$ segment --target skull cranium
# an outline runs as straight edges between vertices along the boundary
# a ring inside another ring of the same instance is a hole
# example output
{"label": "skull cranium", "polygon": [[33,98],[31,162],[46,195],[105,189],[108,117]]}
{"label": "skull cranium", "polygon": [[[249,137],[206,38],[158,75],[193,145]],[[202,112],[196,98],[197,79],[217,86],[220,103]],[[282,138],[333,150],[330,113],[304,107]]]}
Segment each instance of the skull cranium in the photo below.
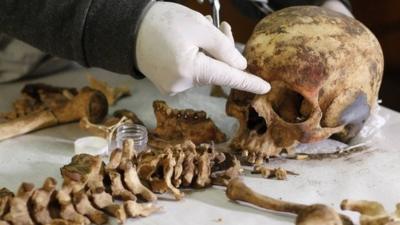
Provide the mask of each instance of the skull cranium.
{"label": "skull cranium", "polygon": [[246,46],[245,55],[248,61],[248,71],[261,77],[272,84],[271,91],[265,95],[256,95],[236,90],[231,91],[226,108],[227,114],[238,119],[240,127],[231,143],[233,148],[241,150],[248,155],[249,162],[258,163],[270,156],[276,156],[284,149],[289,152],[299,143],[306,143],[315,142],[333,136],[343,141],[347,141],[358,133],[369,116],[371,111],[376,105],[383,72],[383,56],[381,48],[375,36],[363,25],[354,19],[335,12],[312,6],[301,6],[287,8],[271,14],[258,23]]}

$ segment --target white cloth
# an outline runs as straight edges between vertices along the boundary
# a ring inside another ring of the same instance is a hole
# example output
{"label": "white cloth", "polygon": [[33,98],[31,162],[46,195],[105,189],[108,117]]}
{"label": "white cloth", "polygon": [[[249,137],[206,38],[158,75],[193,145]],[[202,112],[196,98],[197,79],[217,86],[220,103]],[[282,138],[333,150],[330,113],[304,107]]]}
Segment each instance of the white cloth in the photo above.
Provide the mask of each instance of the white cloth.
{"label": "white cloth", "polygon": [[23,42],[16,39],[12,39],[5,47],[0,49],[0,83],[12,81],[20,79],[24,77],[31,76],[35,76],[48,74],[53,72],[58,71],[72,64],[67,60],[55,57],[52,57],[45,53]]}
{"label": "white cloth", "polygon": [[15,80],[27,75],[34,67],[38,65],[40,61],[44,58],[46,54],[35,48],[25,43],[15,39],[10,41],[5,48],[0,51],[0,82],[3,82]]}
{"label": "white cloth", "polygon": [[[383,107],[378,113],[385,118],[391,117],[374,136],[367,136],[373,146],[372,150],[354,154],[344,158],[309,161],[281,160],[277,159],[270,162],[271,167],[279,166],[298,173],[298,176],[289,176],[286,181],[264,179],[257,175],[251,175],[247,169],[244,177],[246,184],[257,191],[278,198],[303,203],[324,203],[332,206],[339,211],[339,202],[346,198],[377,200],[383,203],[390,213],[395,209],[395,203],[400,202],[400,156],[399,152],[400,114]],[[47,176],[53,176],[61,183],[59,168],[69,162],[74,153],[73,141],[78,138],[90,135],[80,130],[77,123],[47,129],[20,137],[0,142],[0,187],[6,187],[14,191],[22,181],[32,182],[39,187]],[[132,96],[118,102],[109,112],[123,108],[133,110],[150,129],[156,125],[151,102],[159,98],[166,101],[173,107],[201,109],[205,110],[221,129],[230,137],[234,132],[233,126],[236,120],[225,115],[225,99],[209,96],[209,87],[194,88],[189,91],[173,97],[162,96],[152,84],[146,79],[138,81],[126,76],[114,75],[106,71],[95,69],[82,69],[37,79],[29,82],[44,82],[49,84],[76,87],[81,87],[87,84],[86,77],[87,73],[93,74],[98,79],[104,80],[113,86],[122,84],[132,86]],[[214,224],[235,225],[239,224],[254,225],[266,224],[271,225],[293,225],[294,217],[282,214],[278,214],[245,205],[240,205],[227,199],[222,188],[213,187],[206,190],[188,191],[184,199],[180,202],[159,200],[158,204],[164,208],[161,212],[146,218],[129,219],[125,225],[144,224],[163,225],[168,224],[181,225],[197,225]],[[22,86],[28,81],[21,81],[8,84],[0,84],[0,111],[10,110],[12,101],[18,96]],[[357,220],[357,214],[344,212]]]}
{"label": "white cloth", "polygon": [[268,92],[270,88],[268,83],[256,76],[243,72],[247,65],[245,58],[237,51],[231,38],[226,36],[209,22],[204,16],[188,8],[178,4],[162,2],[156,2],[148,11],[144,17],[138,33],[136,45],[136,57],[139,70],[156,85],[161,92],[172,95],[181,92],[198,85],[208,85],[212,84],[232,87],[238,89],[260,94]]}

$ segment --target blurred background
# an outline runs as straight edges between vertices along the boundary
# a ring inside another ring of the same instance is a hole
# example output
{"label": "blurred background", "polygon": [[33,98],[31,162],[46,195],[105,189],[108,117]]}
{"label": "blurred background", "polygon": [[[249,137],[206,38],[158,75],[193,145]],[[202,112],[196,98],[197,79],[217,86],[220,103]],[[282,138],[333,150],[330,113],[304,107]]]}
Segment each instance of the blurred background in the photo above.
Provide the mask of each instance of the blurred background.
{"label": "blurred background", "polygon": [[[378,38],[382,46],[385,59],[385,69],[382,87],[381,86],[380,96],[383,105],[400,112],[400,58],[396,55],[400,53],[400,0],[394,0],[369,1],[361,0],[350,0],[353,8],[353,13],[357,19],[364,23]],[[258,20],[252,19],[241,14],[239,10],[234,6],[230,0],[220,0],[221,4],[221,20],[227,21],[232,25],[234,35],[236,40],[245,44]],[[201,12],[207,16],[212,13],[210,4],[200,4],[193,0],[180,1],[191,8]]]}

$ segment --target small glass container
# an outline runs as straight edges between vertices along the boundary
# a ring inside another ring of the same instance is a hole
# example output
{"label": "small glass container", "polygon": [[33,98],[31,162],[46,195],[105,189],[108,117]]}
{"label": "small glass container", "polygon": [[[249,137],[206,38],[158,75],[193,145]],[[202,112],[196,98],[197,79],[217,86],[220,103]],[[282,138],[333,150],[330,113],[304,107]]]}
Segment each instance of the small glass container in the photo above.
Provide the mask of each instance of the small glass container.
{"label": "small glass container", "polygon": [[109,154],[116,148],[122,148],[124,140],[131,139],[133,139],[134,143],[134,147],[137,152],[139,152],[143,151],[147,149],[148,135],[148,133],[146,127],[137,124],[123,123],[116,128],[115,135],[114,137],[109,144]]}

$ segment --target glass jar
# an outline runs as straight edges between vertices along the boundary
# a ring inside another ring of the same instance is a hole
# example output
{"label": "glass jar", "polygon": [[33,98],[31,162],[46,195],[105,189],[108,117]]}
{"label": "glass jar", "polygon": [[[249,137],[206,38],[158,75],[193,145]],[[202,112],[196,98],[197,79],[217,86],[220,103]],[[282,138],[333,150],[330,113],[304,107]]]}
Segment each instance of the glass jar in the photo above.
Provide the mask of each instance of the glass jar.
{"label": "glass jar", "polygon": [[114,137],[109,145],[109,154],[116,148],[122,148],[124,140],[131,139],[133,139],[134,143],[134,147],[137,152],[139,152],[143,151],[147,149],[148,135],[147,129],[144,126],[136,124],[124,123],[117,127],[115,132],[115,136]]}

